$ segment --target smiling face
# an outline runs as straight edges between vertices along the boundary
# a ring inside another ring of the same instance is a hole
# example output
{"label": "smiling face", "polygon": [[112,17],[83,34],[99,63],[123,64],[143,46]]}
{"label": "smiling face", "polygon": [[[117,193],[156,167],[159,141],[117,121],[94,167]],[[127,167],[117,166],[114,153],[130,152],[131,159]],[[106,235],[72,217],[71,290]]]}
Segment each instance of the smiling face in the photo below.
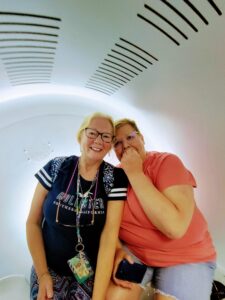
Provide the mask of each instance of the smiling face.
{"label": "smiling face", "polygon": [[114,135],[113,134],[113,130],[112,126],[109,121],[105,118],[101,117],[96,117],[92,119],[91,120],[86,128],[88,128],[88,131],[84,129],[82,132],[80,140],[81,151],[83,158],[90,160],[94,162],[101,161],[104,157],[110,150],[112,146],[112,142],[109,142],[109,137]]}
{"label": "smiling face", "polygon": [[136,131],[136,129],[129,124],[124,124],[126,125],[123,125],[117,129],[116,130],[115,138],[114,147],[115,152],[118,159],[121,160],[123,154],[128,147],[131,147],[135,149],[139,154],[142,158],[144,160],[146,156],[146,153],[144,145],[144,141],[143,137],[140,133]]}

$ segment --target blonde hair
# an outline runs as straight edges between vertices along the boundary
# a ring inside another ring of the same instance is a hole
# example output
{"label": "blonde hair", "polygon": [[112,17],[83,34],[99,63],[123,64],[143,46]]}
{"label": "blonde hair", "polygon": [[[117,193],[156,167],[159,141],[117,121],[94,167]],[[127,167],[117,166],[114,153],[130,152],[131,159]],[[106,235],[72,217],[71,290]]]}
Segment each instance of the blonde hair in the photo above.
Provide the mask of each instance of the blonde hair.
{"label": "blonde hair", "polygon": [[84,129],[87,128],[93,119],[98,118],[106,119],[110,124],[112,127],[112,133],[114,136],[114,122],[111,116],[100,112],[96,112],[92,114],[85,117],[78,130],[77,135],[77,139],[80,144],[81,138],[81,136]]}
{"label": "blonde hair", "polygon": [[133,127],[135,130],[136,131],[139,133],[141,133],[135,121],[131,119],[125,118],[121,119],[120,119],[114,122],[115,131],[116,133],[116,130],[125,125],[129,125]]}

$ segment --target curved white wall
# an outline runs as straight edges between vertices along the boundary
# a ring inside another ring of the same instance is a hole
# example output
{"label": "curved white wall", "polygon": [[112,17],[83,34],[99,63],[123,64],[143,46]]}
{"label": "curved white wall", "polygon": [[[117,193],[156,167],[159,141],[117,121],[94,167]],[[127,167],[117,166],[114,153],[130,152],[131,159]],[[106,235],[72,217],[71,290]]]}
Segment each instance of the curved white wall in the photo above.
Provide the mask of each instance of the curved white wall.
{"label": "curved white wall", "polygon": [[[114,99],[113,103],[104,104],[99,100],[72,95],[50,95],[31,95],[6,102],[1,104],[0,119],[0,130],[1,152],[0,163],[1,167],[0,178],[1,185],[0,200],[1,209],[0,214],[1,225],[0,230],[1,241],[0,270],[0,277],[16,273],[25,274],[28,279],[32,262],[26,245],[25,228],[25,223],[36,181],[33,175],[38,169],[52,157],[62,155],[79,154],[79,147],[76,142],[76,132],[83,116],[95,111],[103,111],[111,114],[116,118],[127,116],[136,119],[144,133],[146,141],[146,147],[149,149],[174,152],[182,158],[187,167],[191,169],[196,177],[199,187],[196,192],[197,203],[203,211],[209,223],[219,254],[219,266],[224,267],[224,246],[220,228],[224,227],[224,220],[223,216],[224,206],[223,196],[224,192],[223,178],[216,177],[218,167],[223,164],[221,157],[215,154],[221,150],[216,147],[207,147],[207,142],[212,142],[212,138],[208,141],[206,136],[200,138],[198,127],[194,133],[195,124],[185,127],[181,120],[168,115],[139,110],[129,105],[122,104]],[[112,152],[106,159],[116,164],[116,159]]]}

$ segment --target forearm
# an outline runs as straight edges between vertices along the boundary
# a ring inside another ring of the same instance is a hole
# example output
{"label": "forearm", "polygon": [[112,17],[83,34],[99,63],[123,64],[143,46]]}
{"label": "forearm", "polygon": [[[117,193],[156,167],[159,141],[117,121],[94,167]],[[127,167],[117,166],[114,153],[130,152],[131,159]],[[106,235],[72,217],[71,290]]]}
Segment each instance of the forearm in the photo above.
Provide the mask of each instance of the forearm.
{"label": "forearm", "polygon": [[95,276],[94,286],[92,300],[105,300],[106,293],[112,273],[114,259],[116,246],[117,246],[117,240],[115,236],[113,235],[108,231],[104,231],[102,234],[100,244],[98,255],[97,266]]}
{"label": "forearm", "polygon": [[48,268],[46,258],[44,247],[44,243],[43,240],[41,227],[37,224],[30,223],[28,222],[26,226],[27,239],[28,245],[33,261],[34,266],[38,277],[39,278],[44,274],[48,272]]}
{"label": "forearm", "polygon": [[189,223],[189,219],[185,215],[172,201],[156,188],[148,177],[143,173],[128,175],[130,182],[145,213],[151,222],[165,235],[170,238],[174,238],[178,237],[184,233]]}

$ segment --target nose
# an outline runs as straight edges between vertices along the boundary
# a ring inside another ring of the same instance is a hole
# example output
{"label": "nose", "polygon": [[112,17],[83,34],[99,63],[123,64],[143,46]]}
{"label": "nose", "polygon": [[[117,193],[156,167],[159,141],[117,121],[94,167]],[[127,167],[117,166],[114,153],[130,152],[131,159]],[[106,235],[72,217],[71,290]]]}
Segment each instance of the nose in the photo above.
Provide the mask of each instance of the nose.
{"label": "nose", "polygon": [[99,135],[95,138],[94,142],[100,143],[98,142],[103,142],[101,134],[97,134]]}
{"label": "nose", "polygon": [[130,145],[126,139],[125,139],[122,141],[123,149],[126,149],[130,147]]}

